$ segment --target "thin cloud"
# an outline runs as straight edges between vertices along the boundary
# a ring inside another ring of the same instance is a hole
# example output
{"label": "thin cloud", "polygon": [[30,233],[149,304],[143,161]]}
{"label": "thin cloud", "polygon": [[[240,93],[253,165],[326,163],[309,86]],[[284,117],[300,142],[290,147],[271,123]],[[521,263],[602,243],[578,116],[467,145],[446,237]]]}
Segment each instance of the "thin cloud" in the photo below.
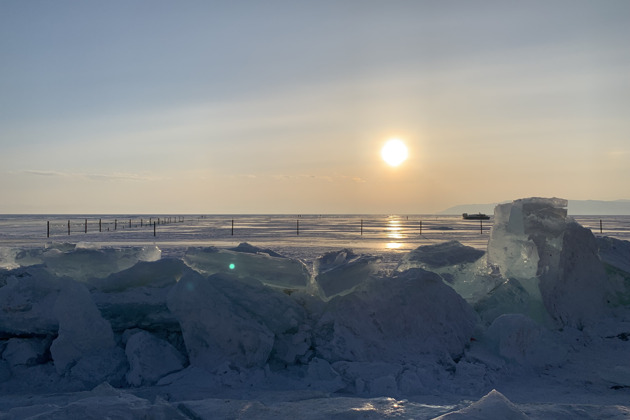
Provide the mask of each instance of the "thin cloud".
{"label": "thin cloud", "polygon": [[53,171],[35,170],[24,170],[23,173],[30,175],[52,177],[57,177],[94,180],[101,181],[132,180],[130,181],[154,181],[163,180],[164,178],[144,174],[128,173],[123,173],[117,172],[108,174],[106,173],[94,173],[72,172]]}
{"label": "thin cloud", "polygon": [[56,177],[62,177],[67,176],[67,174],[62,172],[52,171],[32,170],[24,170],[26,171],[21,171],[26,174],[39,176]]}
{"label": "thin cloud", "polygon": [[351,181],[355,183],[363,183],[368,182],[362,178],[357,176],[335,175],[322,175],[300,174],[286,175],[288,174],[277,174],[270,176],[274,179],[283,180],[296,180],[305,179],[318,180],[328,182],[342,182]]}

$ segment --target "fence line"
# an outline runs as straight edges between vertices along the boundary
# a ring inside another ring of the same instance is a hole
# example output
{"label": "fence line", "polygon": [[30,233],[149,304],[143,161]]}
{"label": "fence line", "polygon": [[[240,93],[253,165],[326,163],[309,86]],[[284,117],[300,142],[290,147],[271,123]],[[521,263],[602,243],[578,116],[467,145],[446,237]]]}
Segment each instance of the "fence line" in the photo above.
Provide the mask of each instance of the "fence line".
{"label": "fence line", "polygon": [[[156,236],[157,230],[157,225],[166,225],[185,222],[185,217],[181,216],[175,217],[149,217],[147,222],[146,218],[140,218],[136,220],[134,225],[134,218],[124,219],[119,224],[119,219],[115,218],[109,222],[103,222],[103,218],[98,218],[98,233],[125,230],[153,228],[153,236]],[[85,234],[90,233],[95,233],[96,229],[91,231],[87,228],[96,224],[96,218],[90,223],[88,218],[84,218],[80,223],[69,219],[57,222],[57,224],[53,221],[47,220],[46,234],[48,239],[52,236],[66,234],[69,236],[73,234],[77,234],[81,232]]]}
{"label": "fence line", "polygon": [[[423,220],[414,220],[387,217],[363,218],[356,218],[348,217],[346,222],[337,226],[334,219],[325,220],[322,216],[310,218],[304,218],[300,215],[295,219],[287,217],[278,220],[288,224],[269,223],[265,226],[265,221],[261,220],[256,223],[248,222],[248,218],[260,216],[244,216],[240,219],[244,222],[239,227],[238,218],[225,219],[222,224],[229,223],[225,230],[229,230],[231,236],[250,237],[254,237],[262,228],[269,229],[270,234],[288,234],[291,229],[289,223],[294,219],[293,231],[296,236],[317,236],[318,232],[355,233],[359,238],[381,234],[389,238],[422,238],[427,230],[427,224],[423,225]],[[183,216],[151,216],[136,218],[114,218],[110,220],[83,218],[79,221],[70,219],[66,220],[47,221],[46,232],[47,238],[64,235],[113,232],[126,231],[153,231],[153,237],[157,236],[159,226],[194,223],[196,218],[191,216],[188,220]],[[452,222],[462,230],[472,231],[476,222],[468,222],[455,219]],[[491,229],[479,221],[479,233],[483,234]],[[431,228],[431,221],[429,221],[429,229],[440,230],[454,230],[447,226],[439,226]],[[207,216],[196,216],[197,221],[207,221]],[[250,235],[243,235],[243,231],[249,231]],[[215,233],[222,230],[217,227]],[[216,219],[220,224],[222,219]],[[218,237],[224,236],[219,233]]]}

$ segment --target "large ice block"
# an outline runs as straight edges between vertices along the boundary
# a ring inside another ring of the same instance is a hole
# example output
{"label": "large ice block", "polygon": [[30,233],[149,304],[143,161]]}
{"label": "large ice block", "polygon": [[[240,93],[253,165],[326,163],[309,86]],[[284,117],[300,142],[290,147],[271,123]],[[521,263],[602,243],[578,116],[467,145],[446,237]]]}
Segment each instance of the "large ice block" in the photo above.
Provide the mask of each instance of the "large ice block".
{"label": "large ice block", "polygon": [[605,305],[605,297],[608,292],[608,285],[602,264],[597,254],[597,243],[591,231],[579,225],[571,218],[567,217],[567,200],[556,198],[527,198],[500,205],[495,208],[494,224],[488,246],[488,262],[496,266],[505,277],[519,279],[531,297],[538,299],[538,294],[550,316],[562,325],[581,326],[600,315]]}
{"label": "large ice block", "polygon": [[[167,303],[169,309],[179,321],[191,364],[212,371],[226,363],[243,368],[261,367],[265,365],[276,347],[302,347],[294,344],[302,338],[300,327],[304,324],[306,315],[303,308],[283,292],[252,281],[248,283],[242,282],[227,274],[215,274],[207,277],[195,272],[189,272],[171,290]],[[302,351],[308,351],[308,344]]]}
{"label": "large ice block", "polygon": [[329,361],[345,360],[355,362],[385,361],[398,363],[420,359],[427,354],[436,355],[449,354],[453,356],[461,354],[471,337],[475,323],[475,315],[468,303],[442,281],[437,274],[418,268],[414,268],[392,276],[363,282],[351,294],[336,297],[329,302],[315,330],[317,351],[321,357]]}

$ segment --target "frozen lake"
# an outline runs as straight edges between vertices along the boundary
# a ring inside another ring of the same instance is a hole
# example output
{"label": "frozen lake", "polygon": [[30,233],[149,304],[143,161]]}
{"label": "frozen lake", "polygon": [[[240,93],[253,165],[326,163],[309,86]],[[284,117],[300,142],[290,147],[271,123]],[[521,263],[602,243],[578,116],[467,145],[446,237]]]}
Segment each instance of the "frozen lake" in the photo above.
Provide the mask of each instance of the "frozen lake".
{"label": "frozen lake", "polygon": [[[456,240],[466,245],[485,250],[494,218],[485,221],[463,220],[460,216],[440,215],[175,215],[0,215],[0,247],[39,247],[51,242],[91,242],[102,246],[121,247],[143,245],[156,245],[167,255],[177,255],[190,246],[233,247],[245,241],[260,247],[268,247],[287,256],[310,260],[327,251],[350,248],[357,252],[378,255],[386,259],[421,246]],[[624,240],[630,240],[630,216],[573,216],[579,223],[588,228],[597,236],[609,236]]]}
{"label": "frozen lake", "polygon": [[[558,211],[561,201],[528,199],[510,204],[524,218],[507,230],[505,213],[498,211],[496,220],[463,220],[461,216],[419,215],[1,215],[0,224],[0,418],[116,418],[263,418],[354,419],[358,418],[621,419],[629,416],[630,368],[627,360],[630,325],[630,241],[630,216],[574,216],[597,240]],[[236,246],[244,242],[259,247]]]}

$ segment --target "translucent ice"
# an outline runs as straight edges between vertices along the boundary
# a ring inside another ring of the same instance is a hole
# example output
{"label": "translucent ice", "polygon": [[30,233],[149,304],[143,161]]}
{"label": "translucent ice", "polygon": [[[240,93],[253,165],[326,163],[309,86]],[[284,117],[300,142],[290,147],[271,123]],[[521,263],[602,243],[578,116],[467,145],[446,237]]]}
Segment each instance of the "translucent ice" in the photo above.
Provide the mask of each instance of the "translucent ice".
{"label": "translucent ice", "polygon": [[436,244],[420,246],[404,255],[395,271],[402,271],[410,268],[419,267],[438,273],[446,283],[452,287],[463,297],[472,304],[485,295],[504,280],[495,270],[488,266],[484,257],[485,252],[472,247],[466,246],[457,241],[449,241]]}
{"label": "translucent ice", "polygon": [[458,265],[474,263],[484,255],[484,251],[479,250],[472,247],[466,246],[457,241],[449,241],[437,244],[420,246],[406,254],[402,259],[396,270],[403,271],[410,268],[417,267],[422,267],[426,269],[432,269]]}
{"label": "translucent ice", "polygon": [[235,278],[243,280],[253,279],[269,286],[284,288],[306,288],[310,280],[310,274],[307,268],[300,260],[270,255],[264,250],[255,251],[255,247],[242,245],[237,248],[230,250],[212,247],[202,248],[188,248],[183,260],[192,268],[206,275],[218,273],[229,274]]}
{"label": "translucent ice", "polygon": [[88,244],[58,244],[54,243],[43,249],[31,249],[18,254],[15,260],[20,266],[28,266],[38,264],[43,264],[49,272],[57,276],[66,276],[78,281],[85,281],[92,278],[102,278],[119,271],[129,268],[139,261],[154,261],[160,259],[161,251],[155,246],[123,248],[102,248]]}
{"label": "translucent ice", "polygon": [[87,283],[92,287],[104,292],[119,292],[145,286],[157,288],[169,286],[173,285],[182,277],[184,273],[190,270],[182,261],[177,259],[166,258],[154,261],[141,261],[129,268],[112,274],[104,278],[93,278]]}
{"label": "translucent ice", "polygon": [[344,249],[344,250],[329,252],[316,259],[314,263],[314,274],[315,282],[324,298],[329,298],[335,295],[349,293],[359,284],[369,278],[373,273],[375,269],[375,265],[378,260],[376,257],[366,255],[360,256],[353,253],[352,250]]}
{"label": "translucent ice", "polygon": [[530,198],[517,200],[512,203],[503,204],[496,206],[494,216],[494,223],[488,245],[488,262],[499,267],[502,274],[507,277],[526,278],[535,277],[538,273],[538,267],[541,256],[544,264],[547,257],[544,251],[548,249],[558,249],[561,245],[561,240],[566,224],[566,212],[567,200],[555,198]]}
{"label": "translucent ice", "polygon": [[179,331],[178,322],[168,309],[166,302],[169,291],[185,274],[194,271],[178,259],[165,258],[157,261],[149,262],[139,262],[131,268],[111,275],[102,279],[93,279],[87,284],[93,288],[92,296],[103,317],[111,323],[115,331],[122,331],[133,328],[156,329],[164,331]]}
{"label": "translucent ice", "polygon": [[581,226],[566,216],[567,200],[555,198],[530,198],[517,200],[512,203],[498,205],[495,209],[495,220],[488,246],[488,262],[498,267],[503,276],[518,279],[533,300],[541,299],[549,315],[562,325],[580,326],[592,320],[601,314],[608,291],[604,270],[597,254],[597,243],[591,231]]}

